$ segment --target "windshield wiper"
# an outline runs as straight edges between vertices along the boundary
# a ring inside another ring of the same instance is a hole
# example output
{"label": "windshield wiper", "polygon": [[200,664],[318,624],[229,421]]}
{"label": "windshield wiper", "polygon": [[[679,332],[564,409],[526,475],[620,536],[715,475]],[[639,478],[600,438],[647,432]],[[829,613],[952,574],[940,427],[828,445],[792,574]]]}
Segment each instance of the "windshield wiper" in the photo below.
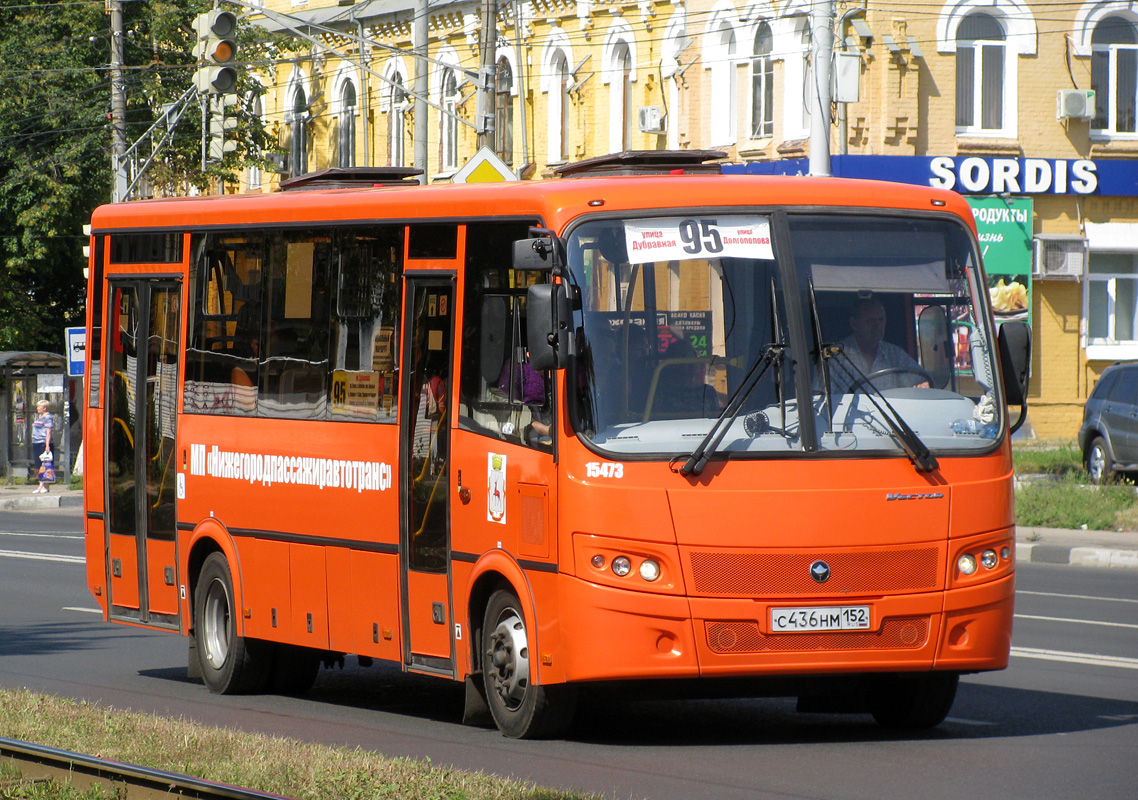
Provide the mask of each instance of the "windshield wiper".
{"label": "windshield wiper", "polygon": [[822,355],[823,361],[836,357],[842,359],[842,367],[857,377],[853,384],[865,386],[865,396],[871,401],[893,433],[899,444],[919,472],[932,472],[938,468],[938,461],[918,435],[889,402],[881,391],[868,378],[846,353],[841,343],[822,344]]}
{"label": "windshield wiper", "polygon": [[702,440],[689,456],[679,471],[686,476],[699,474],[731,425],[738,416],[743,404],[753,389],[772,364],[777,364],[781,373],[781,362],[784,356],[785,344],[773,343],[768,345],[752,364],[744,378],[730,397],[725,407]]}

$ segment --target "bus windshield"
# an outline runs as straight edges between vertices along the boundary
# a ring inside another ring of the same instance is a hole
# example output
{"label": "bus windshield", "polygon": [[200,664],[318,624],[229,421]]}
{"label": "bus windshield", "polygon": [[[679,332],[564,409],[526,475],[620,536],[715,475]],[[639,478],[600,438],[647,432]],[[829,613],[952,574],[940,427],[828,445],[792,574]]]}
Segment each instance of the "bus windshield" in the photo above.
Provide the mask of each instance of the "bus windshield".
{"label": "bus windshield", "polygon": [[954,218],[892,215],[735,213],[594,220],[575,227],[566,240],[570,271],[582,297],[577,319],[578,353],[574,416],[578,431],[596,448],[614,454],[669,456],[691,452],[714,431],[714,451],[735,457],[834,451],[882,454],[911,453],[910,438],[933,453],[986,450],[1005,432],[994,380],[994,340],[974,246],[966,228]]}

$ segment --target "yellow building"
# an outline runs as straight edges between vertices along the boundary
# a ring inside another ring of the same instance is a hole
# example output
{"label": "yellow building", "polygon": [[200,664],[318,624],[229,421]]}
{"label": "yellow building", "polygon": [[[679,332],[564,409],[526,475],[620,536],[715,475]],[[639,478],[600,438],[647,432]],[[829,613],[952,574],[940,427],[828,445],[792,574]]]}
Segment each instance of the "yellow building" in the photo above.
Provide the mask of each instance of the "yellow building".
{"label": "yellow building", "polygon": [[[1119,1],[1057,5],[1009,0],[951,0],[935,4],[911,2],[837,4],[835,11],[837,93],[831,135],[833,174],[927,183],[952,188],[971,197],[980,222],[998,315],[1029,317],[1034,335],[1031,424],[1038,437],[1074,436],[1083,402],[1105,365],[1138,356],[1138,14]],[[549,178],[560,164],[622,150],[680,148],[725,150],[729,162],[746,171],[806,172],[811,120],[804,98],[811,89],[809,2],[698,1],[685,3],[546,0],[511,4],[500,0],[496,16],[494,150],[521,178]],[[339,166],[421,166],[427,181],[447,181],[477,150],[481,6],[474,2],[432,3],[428,11],[426,59],[411,56],[415,5],[409,0],[265,0],[263,25],[273,30],[294,29],[294,46],[266,75],[261,111],[288,155],[284,176]],[[246,187],[270,191],[280,178],[252,171]],[[425,103],[416,103],[413,88],[419,66],[427,71]],[[427,114],[425,142],[415,143],[415,114]],[[1023,309],[1020,285],[1031,303]]]}

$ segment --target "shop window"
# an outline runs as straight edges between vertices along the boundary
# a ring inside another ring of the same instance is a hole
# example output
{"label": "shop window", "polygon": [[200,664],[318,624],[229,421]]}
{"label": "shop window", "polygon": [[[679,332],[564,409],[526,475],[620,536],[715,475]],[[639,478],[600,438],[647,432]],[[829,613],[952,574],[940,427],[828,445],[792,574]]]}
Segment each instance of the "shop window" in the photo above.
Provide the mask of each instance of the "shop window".
{"label": "shop window", "polygon": [[1136,110],[1138,106],[1138,34],[1133,23],[1119,16],[1109,16],[1096,25],[1091,38],[1092,46],[1091,62],[1092,70],[1091,87],[1096,93],[1096,114],[1092,122],[1092,130],[1104,134],[1133,134],[1138,132],[1136,125]]}

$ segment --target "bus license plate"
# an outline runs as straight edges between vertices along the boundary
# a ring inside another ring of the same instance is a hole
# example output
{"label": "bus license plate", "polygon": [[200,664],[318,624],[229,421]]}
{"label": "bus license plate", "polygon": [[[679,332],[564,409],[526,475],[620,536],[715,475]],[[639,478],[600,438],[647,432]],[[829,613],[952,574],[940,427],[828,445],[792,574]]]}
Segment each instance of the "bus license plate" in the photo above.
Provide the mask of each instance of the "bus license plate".
{"label": "bus license plate", "polygon": [[779,633],[786,632],[804,632],[858,630],[869,630],[870,626],[870,606],[843,606],[839,607],[820,607],[776,608],[771,610],[771,631]]}

